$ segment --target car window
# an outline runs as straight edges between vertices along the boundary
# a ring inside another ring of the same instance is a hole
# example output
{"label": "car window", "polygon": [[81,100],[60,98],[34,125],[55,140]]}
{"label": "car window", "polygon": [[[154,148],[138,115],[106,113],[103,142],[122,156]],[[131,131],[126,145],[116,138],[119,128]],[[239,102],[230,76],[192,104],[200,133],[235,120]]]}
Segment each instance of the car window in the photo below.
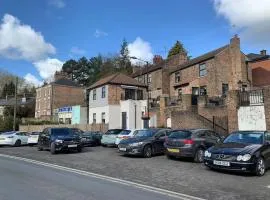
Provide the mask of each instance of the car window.
{"label": "car window", "polygon": [[16,135],[21,136],[22,136],[22,133],[18,132],[17,131]]}
{"label": "car window", "polygon": [[166,135],[166,130],[163,130],[158,132],[154,135],[157,137],[165,137]]}
{"label": "car window", "polygon": [[265,135],[265,140],[270,142],[270,133],[268,132],[266,132]]}
{"label": "car window", "polygon": [[71,129],[65,128],[58,128],[56,129],[52,129],[51,131],[51,135],[56,136],[64,136],[69,135],[71,131],[69,130]]}
{"label": "car window", "polygon": [[129,135],[131,131],[129,130],[125,130],[121,131],[119,135]]}
{"label": "car window", "polygon": [[219,139],[220,137],[216,132],[209,130],[208,132],[207,130],[207,135],[211,138],[215,139]]}
{"label": "car window", "polygon": [[107,135],[117,135],[123,130],[117,129],[113,130],[109,130],[104,134]]}
{"label": "car window", "polygon": [[207,134],[207,132],[205,131],[200,131],[197,133],[197,137],[202,138],[206,138]]}
{"label": "car window", "polygon": [[174,131],[171,131],[168,137],[168,138],[181,139],[190,139],[192,135],[192,133],[188,131],[183,131],[178,130]]}

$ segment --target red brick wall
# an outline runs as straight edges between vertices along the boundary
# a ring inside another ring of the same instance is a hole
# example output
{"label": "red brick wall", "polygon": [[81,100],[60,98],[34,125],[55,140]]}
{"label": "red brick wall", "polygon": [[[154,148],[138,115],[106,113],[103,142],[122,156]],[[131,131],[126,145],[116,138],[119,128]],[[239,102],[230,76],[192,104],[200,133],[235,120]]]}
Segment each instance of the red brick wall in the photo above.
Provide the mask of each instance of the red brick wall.
{"label": "red brick wall", "polygon": [[260,61],[252,63],[249,63],[249,64],[252,69],[252,76],[253,86],[258,87],[265,86],[269,86],[270,84],[270,60],[263,60],[265,61]]}

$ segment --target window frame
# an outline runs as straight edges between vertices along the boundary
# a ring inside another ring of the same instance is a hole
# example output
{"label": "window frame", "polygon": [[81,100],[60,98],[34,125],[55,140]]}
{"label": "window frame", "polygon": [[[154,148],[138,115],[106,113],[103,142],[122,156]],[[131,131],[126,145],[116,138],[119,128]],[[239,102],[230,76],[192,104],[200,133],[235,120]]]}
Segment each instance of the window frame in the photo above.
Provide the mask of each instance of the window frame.
{"label": "window frame", "polygon": [[150,73],[145,77],[148,77],[147,83],[150,84],[152,83],[152,74]]}
{"label": "window frame", "polygon": [[103,112],[101,114],[101,123],[104,124],[106,123],[106,114],[107,113]]}
{"label": "window frame", "polygon": [[95,124],[96,124],[96,113],[93,113],[93,117],[92,115],[93,119],[92,123]]}
{"label": "window frame", "polygon": [[205,63],[201,63],[203,64],[199,64],[199,77],[205,77],[207,74],[207,67]]}
{"label": "window frame", "polygon": [[97,95],[96,90],[95,88],[93,91],[93,98],[91,99],[96,100],[96,93]]}
{"label": "window frame", "polygon": [[175,83],[179,83],[181,80],[180,71],[176,72],[175,73]]}
{"label": "window frame", "polygon": [[101,98],[106,98],[106,87],[104,86],[102,87]]}

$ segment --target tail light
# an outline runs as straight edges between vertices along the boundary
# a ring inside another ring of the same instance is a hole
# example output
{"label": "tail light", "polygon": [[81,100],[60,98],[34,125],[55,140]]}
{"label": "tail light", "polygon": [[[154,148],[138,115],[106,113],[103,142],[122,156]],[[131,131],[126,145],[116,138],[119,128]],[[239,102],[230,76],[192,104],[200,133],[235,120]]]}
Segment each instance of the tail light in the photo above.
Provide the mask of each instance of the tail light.
{"label": "tail light", "polygon": [[194,141],[190,139],[186,139],[185,141],[184,139],[184,144],[186,145],[190,145],[194,144]]}

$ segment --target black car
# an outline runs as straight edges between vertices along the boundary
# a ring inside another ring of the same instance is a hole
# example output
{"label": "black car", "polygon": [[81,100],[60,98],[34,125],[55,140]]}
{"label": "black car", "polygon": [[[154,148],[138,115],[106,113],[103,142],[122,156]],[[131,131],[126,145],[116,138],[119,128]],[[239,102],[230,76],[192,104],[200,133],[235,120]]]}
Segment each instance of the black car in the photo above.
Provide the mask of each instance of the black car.
{"label": "black car", "polygon": [[164,144],[165,150],[165,152],[168,158],[176,157],[178,158],[185,157],[189,158],[193,158],[195,162],[203,162],[204,156],[204,151],[210,147],[215,145],[219,142],[221,141],[221,136],[215,132],[211,130],[205,129],[191,129],[187,130],[175,130],[170,132],[170,134],[166,140]]}
{"label": "black car", "polygon": [[138,132],[135,136],[135,137],[124,140],[123,140],[119,143],[118,148],[119,152],[123,154],[136,155],[141,155],[149,159],[152,155],[157,154],[164,153],[164,146],[163,144],[168,133],[168,129],[144,129],[142,130],[138,130]]}
{"label": "black car", "polygon": [[38,150],[50,150],[51,154],[55,154],[57,152],[64,150],[76,150],[81,153],[83,147],[81,141],[81,137],[77,134],[74,133],[71,129],[67,128],[47,128],[43,130],[43,132],[39,135],[38,144]]}
{"label": "black car", "polygon": [[259,176],[264,176],[266,169],[270,167],[270,133],[262,131],[237,131],[239,132],[234,132],[227,137],[222,143],[210,148],[205,153],[204,162],[207,167],[215,169],[228,170],[246,172],[252,172]]}
{"label": "black car", "polygon": [[90,132],[85,132],[81,135],[82,139],[83,140],[81,140],[84,146],[97,146],[101,145],[101,140],[103,133],[98,131],[94,131]]}
{"label": "black car", "polygon": [[70,129],[74,132],[73,133],[81,135],[85,132],[80,129],[76,128],[72,128]]}

